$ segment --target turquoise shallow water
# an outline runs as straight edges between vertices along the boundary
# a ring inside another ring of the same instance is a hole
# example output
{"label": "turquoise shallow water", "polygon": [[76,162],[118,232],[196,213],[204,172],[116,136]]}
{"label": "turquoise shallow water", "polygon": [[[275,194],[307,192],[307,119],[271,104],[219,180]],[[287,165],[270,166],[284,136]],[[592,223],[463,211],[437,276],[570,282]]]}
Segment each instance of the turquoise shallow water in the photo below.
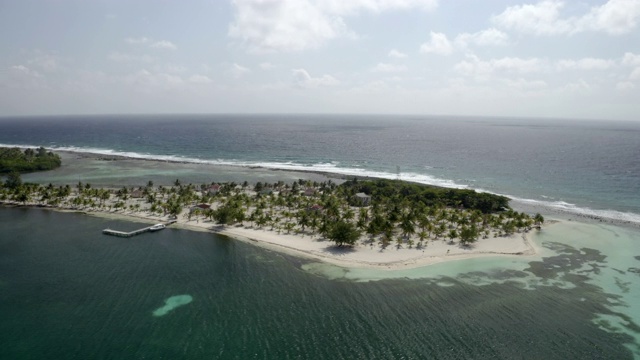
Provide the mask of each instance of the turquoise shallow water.
{"label": "turquoise shallow water", "polygon": [[290,257],[216,235],[170,229],[129,239],[106,237],[99,232],[104,227],[133,228],[135,224],[43,210],[0,208],[0,319],[0,359],[111,359],[115,358],[226,359],[280,359],[305,358],[366,359],[374,358],[505,359],[625,359],[638,358],[637,338],[640,253],[638,232],[614,227],[566,223],[549,227],[534,239],[542,248],[541,255],[530,259],[506,257],[456,261],[418,269],[386,273],[369,270],[342,269]]}

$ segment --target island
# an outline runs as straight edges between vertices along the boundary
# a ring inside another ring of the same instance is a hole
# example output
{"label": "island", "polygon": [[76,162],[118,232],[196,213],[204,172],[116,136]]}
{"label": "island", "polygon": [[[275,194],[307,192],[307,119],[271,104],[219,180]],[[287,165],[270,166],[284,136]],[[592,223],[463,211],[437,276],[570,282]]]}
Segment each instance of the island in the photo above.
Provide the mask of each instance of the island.
{"label": "island", "polygon": [[509,208],[509,199],[503,196],[466,189],[451,189],[396,180],[352,178],[339,184],[333,181],[315,182],[303,179],[290,183],[280,181],[273,183],[229,183],[184,184],[178,179],[170,186],[154,186],[153,180],[140,187],[99,188],[80,182],[75,185],[56,186],[5,181],[0,188],[0,202],[10,205],[49,207],[57,210],[82,212],[105,217],[115,217],[155,223],[174,219],[175,226],[193,230],[214,232],[276,250],[344,266],[393,269],[422,266],[443,261],[479,256],[514,255],[531,255],[537,252],[526,236],[535,228],[540,228],[545,219],[539,214],[529,215]]}
{"label": "island", "polygon": [[0,147],[0,175],[6,175],[9,183],[16,183],[20,181],[19,173],[51,170],[61,166],[61,159],[59,155],[47,150],[43,147],[22,149],[18,147]]}

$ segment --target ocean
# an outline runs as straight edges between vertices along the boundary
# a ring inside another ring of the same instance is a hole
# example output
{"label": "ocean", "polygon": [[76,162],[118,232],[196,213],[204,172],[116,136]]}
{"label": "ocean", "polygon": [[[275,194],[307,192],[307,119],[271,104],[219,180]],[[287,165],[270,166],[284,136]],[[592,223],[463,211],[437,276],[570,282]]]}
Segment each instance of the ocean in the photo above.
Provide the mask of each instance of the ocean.
{"label": "ocean", "polygon": [[[421,268],[394,271],[344,268],[274,252],[219,235],[173,229],[125,240],[101,235],[102,228],[134,229],[140,224],[32,208],[0,208],[0,359],[111,359],[116,358],[225,359],[640,359],[640,231],[634,226],[617,226],[604,222],[562,221],[532,235],[540,254],[532,257],[488,257],[446,262]],[[213,115],[120,116],[0,118],[0,144],[43,146],[61,150],[185,162],[186,166],[154,161],[71,161],[82,166],[78,172],[66,168],[22,176],[26,181],[90,181],[99,184],[164,182],[179,176],[190,182],[253,179],[294,180],[297,170],[404,179],[443,186],[468,188],[508,195],[521,204],[535,204],[539,209],[602,217],[640,224],[640,123],[538,119],[505,119],[401,116]]]}
{"label": "ocean", "polygon": [[561,210],[640,223],[640,122],[584,121],[553,119],[529,119],[449,117],[337,115],[149,115],[129,116],[112,116],[0,118],[0,145],[46,146],[57,149],[150,159],[287,170],[303,170],[400,179],[448,187],[469,188],[506,195],[512,198]]}
{"label": "ocean", "polygon": [[[3,228],[0,249],[0,356],[5,359],[446,359],[630,359],[640,354],[635,336],[639,330],[628,313],[637,312],[638,274],[628,270],[625,261],[640,269],[640,262],[627,254],[613,255],[610,249],[588,250],[551,241],[546,244],[545,257],[535,261],[489,258],[451,262],[418,269],[383,274],[373,271],[343,269],[285,255],[214,234],[171,229],[130,239],[108,237],[99,232],[106,226],[132,230],[136,224],[37,209],[0,209],[0,222]],[[627,234],[620,231],[621,242],[630,241]]]}

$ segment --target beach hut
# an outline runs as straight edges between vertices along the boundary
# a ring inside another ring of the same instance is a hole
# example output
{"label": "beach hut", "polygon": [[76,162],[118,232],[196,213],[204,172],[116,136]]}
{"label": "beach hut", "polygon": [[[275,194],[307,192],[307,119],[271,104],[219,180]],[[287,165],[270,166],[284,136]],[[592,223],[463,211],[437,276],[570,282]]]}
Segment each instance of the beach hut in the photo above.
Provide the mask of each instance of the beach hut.
{"label": "beach hut", "polygon": [[220,190],[220,185],[218,184],[214,184],[209,187],[208,192],[209,195],[216,195]]}
{"label": "beach hut", "polygon": [[202,203],[192,206],[189,210],[190,215],[191,214],[195,212],[201,213],[205,212],[203,211],[209,209],[212,207],[208,204],[204,203]]}
{"label": "beach hut", "polygon": [[371,200],[371,196],[361,192],[362,193],[357,193],[355,196],[360,206],[367,206],[369,205]]}
{"label": "beach hut", "polygon": [[322,206],[318,204],[315,204],[307,208],[307,211],[310,212],[321,212],[323,210],[323,206]]}
{"label": "beach hut", "polygon": [[304,196],[315,196],[316,194],[316,189],[312,188],[307,188],[304,192]]}

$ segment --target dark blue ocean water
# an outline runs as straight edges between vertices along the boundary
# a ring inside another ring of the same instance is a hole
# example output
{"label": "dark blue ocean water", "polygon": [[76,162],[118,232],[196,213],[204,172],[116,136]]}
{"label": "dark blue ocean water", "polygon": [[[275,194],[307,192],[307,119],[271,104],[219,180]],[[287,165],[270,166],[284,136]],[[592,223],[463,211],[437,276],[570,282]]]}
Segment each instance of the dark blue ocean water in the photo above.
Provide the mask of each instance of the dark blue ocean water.
{"label": "dark blue ocean water", "polygon": [[125,155],[142,158],[163,159],[285,169],[300,169],[394,178],[398,176],[408,180],[451,187],[468,187],[506,195],[534,203],[572,211],[640,222],[640,123],[628,122],[456,117],[320,115],[163,115],[133,116],[110,116],[0,118],[0,144],[23,145],[39,145],[70,150]]}

